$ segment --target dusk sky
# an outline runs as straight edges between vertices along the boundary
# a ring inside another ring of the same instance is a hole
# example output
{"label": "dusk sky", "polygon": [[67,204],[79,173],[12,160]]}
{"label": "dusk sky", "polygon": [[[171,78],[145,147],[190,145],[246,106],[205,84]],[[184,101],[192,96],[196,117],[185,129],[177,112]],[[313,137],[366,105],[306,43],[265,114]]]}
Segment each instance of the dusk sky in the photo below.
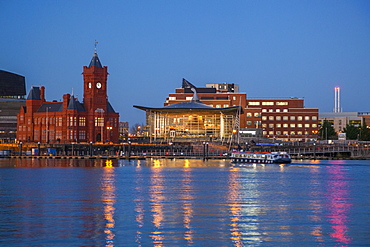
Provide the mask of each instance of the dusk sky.
{"label": "dusk sky", "polygon": [[305,108],[319,108],[319,112],[332,112],[334,105],[334,87],[341,86],[341,104],[344,112],[370,112],[370,1],[330,1],[300,1],[247,1],[203,1],[177,0],[157,1],[33,1],[26,0],[12,1],[0,0],[0,21],[1,27],[0,52],[0,69],[26,76],[27,94],[32,86],[46,86],[46,97],[48,101],[61,100],[63,94],[73,92],[82,101],[83,91],[82,68],[90,63],[94,50],[94,41],[98,42],[97,50],[101,63],[108,68],[108,97],[114,109],[120,113],[120,121],[128,121],[131,125],[145,123],[145,113],[132,105],[162,107],[168,94],[181,86],[183,77],[200,88],[209,83],[229,82],[239,84],[241,92],[246,92],[249,98],[270,98],[297,97],[305,99]]}

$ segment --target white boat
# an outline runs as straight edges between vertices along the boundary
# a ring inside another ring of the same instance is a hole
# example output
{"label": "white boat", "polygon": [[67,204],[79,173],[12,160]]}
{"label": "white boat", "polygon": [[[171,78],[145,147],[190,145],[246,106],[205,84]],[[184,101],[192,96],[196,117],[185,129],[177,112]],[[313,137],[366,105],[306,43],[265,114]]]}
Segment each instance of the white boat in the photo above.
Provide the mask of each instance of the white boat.
{"label": "white boat", "polygon": [[269,153],[261,152],[233,152],[231,155],[231,161],[234,163],[261,163],[266,164],[271,163],[291,163],[291,159],[290,155],[286,152],[267,152]]}

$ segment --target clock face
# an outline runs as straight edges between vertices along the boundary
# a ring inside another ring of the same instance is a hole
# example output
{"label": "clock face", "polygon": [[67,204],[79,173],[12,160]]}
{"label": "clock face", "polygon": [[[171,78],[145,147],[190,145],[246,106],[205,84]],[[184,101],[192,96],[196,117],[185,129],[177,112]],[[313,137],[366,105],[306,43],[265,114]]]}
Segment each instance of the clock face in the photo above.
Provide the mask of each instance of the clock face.
{"label": "clock face", "polygon": [[101,83],[99,81],[96,85],[97,88],[101,88]]}

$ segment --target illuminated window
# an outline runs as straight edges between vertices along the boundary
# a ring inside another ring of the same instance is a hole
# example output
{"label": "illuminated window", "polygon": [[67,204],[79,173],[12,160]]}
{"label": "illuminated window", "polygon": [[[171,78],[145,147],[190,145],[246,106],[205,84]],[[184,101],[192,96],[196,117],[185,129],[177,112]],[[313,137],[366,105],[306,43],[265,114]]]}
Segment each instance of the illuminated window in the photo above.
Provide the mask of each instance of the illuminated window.
{"label": "illuminated window", "polygon": [[269,120],[274,120],[274,116],[269,116]]}
{"label": "illuminated window", "polygon": [[286,121],[288,120],[288,116],[283,116],[283,120]]}
{"label": "illuminated window", "polygon": [[290,116],[290,120],[293,121],[295,120],[295,116]]}
{"label": "illuminated window", "polygon": [[312,116],[312,120],[315,121],[317,121],[317,116]]}
{"label": "illuminated window", "polygon": [[309,116],[305,116],[305,121],[309,121],[310,119],[310,117]]}
{"label": "illuminated window", "polygon": [[254,117],[257,118],[261,117],[261,113],[254,113]]}
{"label": "illuminated window", "polygon": [[79,120],[79,126],[85,126],[86,124],[86,118],[84,117],[80,117]]}
{"label": "illuminated window", "polygon": [[276,105],[288,105],[288,102],[276,102]]}
{"label": "illuminated window", "polygon": [[302,121],[303,119],[303,117],[302,116],[298,116],[297,119],[298,121]]}
{"label": "illuminated window", "polygon": [[276,128],[281,128],[281,124],[276,124]]}
{"label": "illuminated window", "polygon": [[292,128],[295,128],[297,126],[294,124],[290,124],[291,129]]}
{"label": "illuminated window", "polygon": [[267,116],[262,116],[262,120],[264,121],[267,120]]}
{"label": "illuminated window", "polygon": [[247,113],[246,117],[252,117],[252,113]]}
{"label": "illuminated window", "polygon": [[288,128],[288,124],[283,124],[284,129],[285,128]]}
{"label": "illuminated window", "polygon": [[274,102],[262,102],[262,105],[274,105]]}
{"label": "illuminated window", "polygon": [[274,128],[274,124],[269,124],[269,128]]}
{"label": "illuminated window", "polygon": [[276,116],[276,120],[279,121],[281,120],[281,116]]}
{"label": "illuminated window", "polygon": [[248,102],[248,105],[260,105],[260,102]]}
{"label": "illuminated window", "polygon": [[95,117],[95,126],[100,126],[98,127],[104,126],[104,118],[99,117]]}

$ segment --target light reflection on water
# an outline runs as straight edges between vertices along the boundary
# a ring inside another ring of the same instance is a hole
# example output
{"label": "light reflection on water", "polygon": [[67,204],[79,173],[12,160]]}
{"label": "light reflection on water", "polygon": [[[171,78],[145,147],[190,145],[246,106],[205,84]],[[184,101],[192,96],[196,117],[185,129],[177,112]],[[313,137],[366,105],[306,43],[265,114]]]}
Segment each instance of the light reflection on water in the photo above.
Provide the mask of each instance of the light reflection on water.
{"label": "light reflection on water", "polygon": [[370,172],[370,163],[366,161],[302,161],[287,165],[259,165],[231,166],[227,160],[168,159],[134,160],[65,160],[43,159],[0,159],[0,245],[11,243],[15,246],[33,245],[76,246],[238,246],[315,245],[343,246],[354,245],[367,245],[370,241],[369,221],[365,216],[370,209],[368,176]]}

